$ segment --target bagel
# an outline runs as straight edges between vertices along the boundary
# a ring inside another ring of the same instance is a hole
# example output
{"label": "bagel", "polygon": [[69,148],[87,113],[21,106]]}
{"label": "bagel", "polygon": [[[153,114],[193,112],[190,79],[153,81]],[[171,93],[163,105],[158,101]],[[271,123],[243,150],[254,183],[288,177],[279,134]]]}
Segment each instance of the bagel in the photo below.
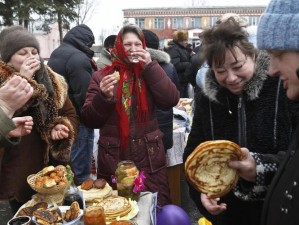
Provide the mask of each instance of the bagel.
{"label": "bagel", "polygon": [[228,167],[228,162],[235,160],[242,160],[242,152],[239,145],[233,142],[226,140],[216,140],[214,141],[208,141],[204,142],[197,146],[193,152],[189,155],[185,163],[185,170],[186,178],[193,187],[200,192],[207,194],[208,197],[213,198],[218,198],[223,196],[227,194],[235,185],[237,181],[239,176],[237,170],[232,168]]}

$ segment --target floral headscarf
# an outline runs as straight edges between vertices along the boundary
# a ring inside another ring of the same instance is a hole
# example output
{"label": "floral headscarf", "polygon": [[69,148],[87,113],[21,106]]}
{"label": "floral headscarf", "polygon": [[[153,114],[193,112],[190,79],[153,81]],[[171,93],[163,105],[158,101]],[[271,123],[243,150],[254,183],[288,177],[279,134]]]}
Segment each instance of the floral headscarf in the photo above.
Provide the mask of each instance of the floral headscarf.
{"label": "floral headscarf", "polygon": [[[144,67],[142,62],[135,63],[131,63],[128,58],[124,48],[123,43],[122,37],[126,28],[126,25],[119,33],[116,38],[114,47],[111,52],[112,60],[112,66],[106,66],[103,70],[104,75],[108,75],[115,71],[118,71],[120,75],[120,79],[118,84],[116,109],[119,116],[120,141],[121,145],[121,150],[124,151],[128,146],[128,140],[130,129],[130,118],[132,103],[132,96],[136,94],[137,100],[137,120],[140,122],[147,122],[148,118],[148,108],[146,94],[146,85],[141,75]],[[146,49],[145,40],[143,35],[140,31],[142,40],[143,49]],[[135,30],[139,29],[137,26]]]}

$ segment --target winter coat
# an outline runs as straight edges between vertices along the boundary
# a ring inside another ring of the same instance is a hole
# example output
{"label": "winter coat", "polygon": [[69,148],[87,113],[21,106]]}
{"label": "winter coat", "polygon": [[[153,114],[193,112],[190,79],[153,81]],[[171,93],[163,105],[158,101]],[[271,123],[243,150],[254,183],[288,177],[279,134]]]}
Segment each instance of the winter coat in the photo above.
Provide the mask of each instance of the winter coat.
{"label": "winter coat", "polygon": [[289,147],[288,152],[285,154],[284,159],[279,168],[267,192],[267,195],[265,199],[263,211],[262,216],[262,225],[280,225],[282,224],[295,225],[299,224],[299,214],[298,216],[299,208],[299,143],[299,125],[297,128]]}
{"label": "winter coat", "polygon": [[[156,112],[160,130],[164,133],[163,139],[164,150],[170,149],[173,145],[173,109],[163,110],[158,108],[157,106]],[[152,60],[156,60],[171,80],[176,86],[179,91],[179,82],[178,78],[177,73],[174,67],[170,62],[170,56],[166,53],[162,51],[150,48],[147,48],[147,51],[150,53]]]}
{"label": "winter coat", "polygon": [[84,103],[87,90],[93,71],[92,62],[92,58],[94,53],[87,45],[94,43],[94,37],[92,31],[85,25],[79,25],[68,32],[65,36],[61,45],[56,49],[52,53],[48,62],[48,64],[54,71],[63,76],[66,80],[69,86],[68,93],[71,100],[76,109],[78,116]]}
{"label": "winter coat", "polygon": [[98,60],[97,61],[98,69],[102,69],[103,68],[107,65],[111,65],[112,63],[110,55],[110,53],[104,48],[103,50],[102,48],[101,54]]}
{"label": "winter coat", "polygon": [[[35,79],[29,79],[12,70],[6,63],[0,62],[0,79],[1,83],[14,74],[19,75],[28,80],[34,90],[32,97],[23,107],[15,113],[15,116],[32,116],[34,124],[31,133],[21,138],[20,144],[13,146],[0,149],[4,153],[2,161],[2,166],[0,176],[0,200],[16,199],[20,202],[27,202],[35,192],[32,190],[27,182],[27,176],[38,172],[48,165],[67,164],[70,160],[70,150],[76,134],[78,122],[78,118],[71,102],[67,95],[67,85],[63,77],[55,73],[48,67],[41,64],[41,68],[35,75]],[[58,124],[62,124],[68,127],[70,131],[68,138],[56,141],[51,140],[51,129]]]}
{"label": "winter coat", "polygon": [[181,45],[174,41],[171,41],[169,44],[169,48],[165,51],[170,55],[171,59],[171,63],[175,66],[181,85],[188,85],[186,84],[190,81],[184,77],[185,70],[190,66],[190,56],[187,51],[185,47]]}
{"label": "winter coat", "polygon": [[[246,85],[242,95],[237,96],[219,85],[216,80],[213,71],[209,69],[205,78],[205,85],[201,92],[196,96],[196,107],[194,115],[192,127],[184,154],[184,161],[201,142],[220,139],[229,140],[237,143],[242,147],[246,147],[252,152],[267,154],[274,154],[280,151],[286,151],[295,122],[293,115],[297,111],[287,98],[281,82],[278,78],[272,78],[267,75],[269,60],[268,56],[264,52],[259,52],[257,56],[255,71],[253,77]],[[190,185],[190,194],[201,213],[209,219],[215,225],[260,225],[260,220],[263,201],[243,201],[236,197],[232,192],[221,198],[220,202],[227,203],[227,210],[221,214],[216,216],[210,215],[202,205],[200,199],[200,194]],[[250,185],[240,178],[239,182],[241,186]]]}
{"label": "winter coat", "polygon": [[[94,128],[100,128],[100,136],[98,154],[98,167],[97,176],[105,179],[114,187],[116,185],[111,183],[111,175],[114,175],[118,162],[125,160],[130,160],[134,161],[138,169],[144,171],[146,177],[145,182],[146,190],[154,192],[158,192],[158,201],[160,205],[168,204],[170,201],[166,169],[166,159],[162,141],[163,134],[159,129],[155,111],[156,105],[163,109],[168,109],[176,105],[179,100],[179,93],[174,85],[155,60],[145,67],[141,74],[147,86],[148,120],[146,124],[141,124],[137,122],[136,107],[136,96],[132,95],[132,100],[129,141],[129,145],[127,149],[121,152],[120,150],[119,119],[116,109],[116,103],[115,99],[111,100],[106,99],[99,90],[99,85],[102,78],[101,70],[94,73],[87,93],[86,100],[81,112],[82,120],[87,126]],[[114,96],[116,96],[117,84],[114,89]]]}
{"label": "winter coat", "polygon": [[[11,118],[9,118],[1,108],[0,106],[0,148],[12,145],[18,144],[20,140],[20,138],[8,138],[7,135],[10,131],[16,128],[16,127]],[[1,164],[1,154],[0,152],[0,166]],[[1,172],[1,168],[0,170]]]}

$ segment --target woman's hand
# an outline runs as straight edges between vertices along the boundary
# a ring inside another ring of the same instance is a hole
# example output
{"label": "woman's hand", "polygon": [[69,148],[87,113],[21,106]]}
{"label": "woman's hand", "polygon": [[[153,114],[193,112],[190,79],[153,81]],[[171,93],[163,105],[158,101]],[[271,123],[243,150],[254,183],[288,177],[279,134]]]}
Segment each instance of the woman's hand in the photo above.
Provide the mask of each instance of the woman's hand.
{"label": "woman's hand", "polygon": [[137,59],[145,64],[143,65],[147,65],[152,62],[151,56],[150,56],[149,52],[143,49],[139,49],[135,50],[135,51],[131,53],[131,57],[133,56],[139,58]]}
{"label": "woman's hand", "polygon": [[19,137],[27,135],[31,133],[34,122],[33,124],[33,118],[30,116],[25,116],[23,117],[16,117],[12,118],[12,121],[15,123],[16,127],[16,128],[8,133],[8,137]]}
{"label": "woman's hand", "polygon": [[63,139],[68,138],[69,134],[69,128],[62,124],[57,124],[51,131],[51,136],[52,140],[59,140]]}
{"label": "woman's hand", "polygon": [[37,59],[33,57],[32,57],[25,59],[20,69],[20,73],[25,76],[29,78],[32,78],[36,71],[40,69],[40,60]]}
{"label": "woman's hand", "polygon": [[254,159],[247,148],[241,148],[243,154],[243,158],[239,161],[233,161],[229,162],[229,166],[239,171],[239,176],[246,180],[250,182],[255,182],[256,178],[256,164]]}
{"label": "woman's hand", "polygon": [[201,201],[203,205],[210,214],[214,215],[218,215],[227,209],[227,205],[224,203],[222,203],[218,204],[219,199],[213,199],[209,198],[206,194],[202,193],[201,194]]}
{"label": "woman's hand", "polygon": [[106,98],[110,100],[114,97],[114,92],[113,94],[114,87],[117,82],[117,81],[116,77],[112,74],[110,75],[108,75],[104,76],[100,83],[100,90]]}

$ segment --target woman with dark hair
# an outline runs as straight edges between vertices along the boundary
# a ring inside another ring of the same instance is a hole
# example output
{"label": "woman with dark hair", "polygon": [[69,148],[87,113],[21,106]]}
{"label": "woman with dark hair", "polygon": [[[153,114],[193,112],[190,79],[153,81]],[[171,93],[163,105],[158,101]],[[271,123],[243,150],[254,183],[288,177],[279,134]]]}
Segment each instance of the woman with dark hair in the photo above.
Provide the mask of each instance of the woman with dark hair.
{"label": "woman with dark hair", "polygon": [[111,185],[116,186],[111,183],[111,175],[114,175],[118,162],[125,160],[132,160],[140,171],[144,171],[145,177],[145,184],[146,190],[153,192],[158,192],[158,205],[164,205],[170,203],[170,199],[166,168],[166,159],[162,140],[163,134],[159,129],[155,111],[157,106],[163,109],[168,109],[176,105],[179,100],[179,93],[174,85],[156,61],[152,61],[150,55],[146,50],[144,36],[141,29],[134,25],[127,25],[122,28],[117,36],[113,50],[111,51],[112,61],[112,65],[106,67],[99,71],[94,73],[92,78],[81,114],[83,122],[88,126],[94,128],[100,128],[100,133],[98,157],[98,166],[97,177],[106,179]]}
{"label": "woman with dark hair", "polygon": [[[272,78],[268,76],[269,57],[265,52],[257,50],[248,39],[248,35],[239,23],[233,17],[224,22],[219,24],[203,32],[202,53],[210,69],[207,70],[202,90],[196,96],[196,107],[191,131],[184,154],[184,161],[200,143],[210,140],[229,140],[249,149],[254,158],[257,153],[272,154],[281,151],[286,151],[295,122],[296,111],[295,106],[288,100],[282,84],[278,78]],[[232,191],[220,199],[210,199],[204,194],[197,191],[190,185],[190,194],[201,213],[215,225],[256,225],[260,224],[263,201],[244,201],[238,198],[242,194],[238,191],[240,187],[245,187],[250,184],[241,178],[234,190],[236,197]],[[277,165],[273,163],[259,169],[258,176],[263,176],[263,174],[274,169]],[[262,192],[266,189],[257,187],[257,192]]]}

